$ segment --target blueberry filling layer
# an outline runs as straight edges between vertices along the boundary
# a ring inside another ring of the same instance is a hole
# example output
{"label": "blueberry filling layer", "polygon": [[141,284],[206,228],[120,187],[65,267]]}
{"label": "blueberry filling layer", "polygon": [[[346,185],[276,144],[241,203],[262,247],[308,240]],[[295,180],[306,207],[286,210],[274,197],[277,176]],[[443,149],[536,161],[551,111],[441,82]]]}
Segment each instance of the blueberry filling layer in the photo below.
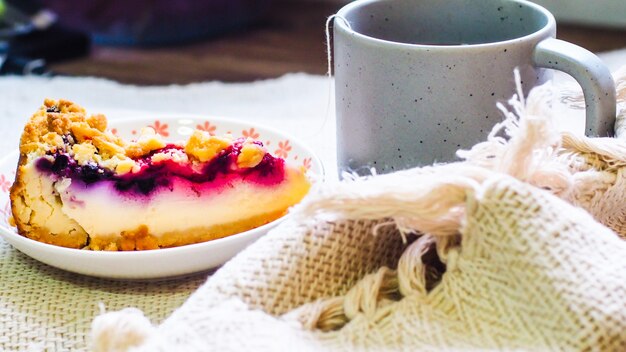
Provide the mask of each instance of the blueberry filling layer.
{"label": "blueberry filling layer", "polygon": [[253,168],[238,168],[236,163],[242,144],[234,143],[209,162],[205,163],[199,169],[194,169],[188,164],[180,164],[170,159],[166,159],[155,163],[151,161],[152,156],[158,153],[166,153],[181,150],[180,146],[170,145],[152,152],[148,155],[135,161],[139,167],[138,171],[119,175],[94,163],[79,165],[74,158],[62,151],[40,158],[36,162],[36,166],[39,171],[74,180],[79,180],[88,186],[101,181],[113,181],[117,190],[124,193],[131,192],[148,195],[158,188],[165,187],[172,189],[172,180],[176,177],[184,179],[196,184],[204,184],[213,183],[217,185],[225,184],[235,177],[258,184],[272,185],[281,182],[285,176],[285,165],[283,159],[273,157],[269,153],[265,154],[261,162]]}

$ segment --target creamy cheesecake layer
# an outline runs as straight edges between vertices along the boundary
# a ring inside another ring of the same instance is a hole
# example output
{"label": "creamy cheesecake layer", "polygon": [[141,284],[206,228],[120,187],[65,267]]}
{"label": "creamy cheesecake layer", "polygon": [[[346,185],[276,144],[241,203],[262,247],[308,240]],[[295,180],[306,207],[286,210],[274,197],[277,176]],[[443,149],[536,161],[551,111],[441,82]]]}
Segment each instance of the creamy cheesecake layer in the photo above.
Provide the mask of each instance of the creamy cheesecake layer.
{"label": "creamy cheesecake layer", "polygon": [[[229,224],[266,214],[273,214],[271,218],[265,219],[264,224],[284,214],[288,207],[298,202],[308,192],[308,183],[299,172],[288,171],[285,179],[276,185],[268,186],[235,178],[216,187],[212,184],[197,184],[181,178],[173,178],[170,186],[161,188],[146,196],[116,191],[115,183],[111,181],[101,181],[94,185],[86,185],[81,182],[65,178],[56,182],[54,187],[60,198],[62,212],[89,233],[92,241],[102,238],[115,238],[125,231],[129,231],[144,226],[149,234],[161,243],[160,237],[168,233],[190,229],[207,228],[220,224]],[[48,175],[41,175],[44,179]]]}
{"label": "creamy cheesecake layer", "polygon": [[32,239],[46,243],[73,248],[82,248],[88,244],[88,235],[77,222],[70,218],[61,211],[62,204],[55,190],[55,184],[56,178],[41,175],[33,163],[20,166],[19,171],[20,176],[15,182],[12,189],[12,206],[14,219],[17,224],[21,234]]}
{"label": "creamy cheesecake layer", "polygon": [[100,181],[88,184],[81,181],[57,176],[38,169],[36,162],[21,166],[23,188],[20,193],[24,196],[16,200],[16,208],[21,210],[13,215],[26,227],[28,237],[44,242],[74,248],[85,248],[97,250],[129,250],[154,249],[196,243],[227,236],[266,224],[284,215],[287,209],[305,196],[311,186],[302,172],[287,168],[281,181],[270,185],[246,180],[236,176],[223,178],[216,182],[195,183],[184,178],[172,177],[167,187],[161,187],[146,195],[128,190],[118,191],[115,181]]}

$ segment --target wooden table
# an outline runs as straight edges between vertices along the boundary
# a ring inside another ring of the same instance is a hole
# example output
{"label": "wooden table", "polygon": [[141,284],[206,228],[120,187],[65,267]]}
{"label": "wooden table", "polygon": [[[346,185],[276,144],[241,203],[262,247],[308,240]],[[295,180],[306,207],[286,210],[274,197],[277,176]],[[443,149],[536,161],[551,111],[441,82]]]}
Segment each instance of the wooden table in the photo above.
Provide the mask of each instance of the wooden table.
{"label": "wooden table", "polygon": [[[89,57],[52,65],[52,70],[60,74],[104,77],[126,83],[146,85],[185,83],[214,80],[238,82],[277,77],[289,72],[305,72],[313,74],[325,74],[327,70],[324,28],[326,18],[337,11],[340,5],[321,2],[277,1],[269,15],[259,23],[234,33],[201,42],[173,47],[155,48],[123,48],[95,46]],[[559,23],[558,37],[596,52],[626,48],[626,30],[589,28]]]}

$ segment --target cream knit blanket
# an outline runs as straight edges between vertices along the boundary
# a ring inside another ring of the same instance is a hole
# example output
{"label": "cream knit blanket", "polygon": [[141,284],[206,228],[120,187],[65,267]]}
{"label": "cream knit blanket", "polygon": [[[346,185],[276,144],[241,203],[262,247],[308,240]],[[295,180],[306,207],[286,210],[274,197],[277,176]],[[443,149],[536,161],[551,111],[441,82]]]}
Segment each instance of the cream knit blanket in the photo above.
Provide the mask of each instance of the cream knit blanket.
{"label": "cream knit blanket", "polygon": [[[626,142],[622,137],[621,123],[626,116],[626,68],[615,74],[619,92],[617,138],[593,139],[553,128],[554,120],[547,107],[564,96],[550,87],[539,87],[525,100],[521,93],[511,100],[512,113],[503,108],[507,119],[495,128],[487,141],[459,154],[465,161],[408,170],[385,175],[354,179],[324,187],[294,210],[291,218],[225,265],[180,308],[159,326],[152,326],[137,309],[102,314],[93,323],[94,348],[98,351],[305,350],[521,350],[624,351],[626,345],[626,243],[620,236],[626,237],[626,188],[622,178],[626,163]],[[577,104],[577,93],[569,92],[565,97]]]}

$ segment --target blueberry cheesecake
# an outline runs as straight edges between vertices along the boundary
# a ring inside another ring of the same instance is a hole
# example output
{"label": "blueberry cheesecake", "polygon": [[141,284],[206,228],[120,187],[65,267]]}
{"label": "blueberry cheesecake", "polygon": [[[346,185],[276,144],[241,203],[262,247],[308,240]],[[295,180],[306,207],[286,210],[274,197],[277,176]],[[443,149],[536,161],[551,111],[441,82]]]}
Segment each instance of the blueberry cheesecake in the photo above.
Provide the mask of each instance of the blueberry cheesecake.
{"label": "blueberry cheesecake", "polygon": [[145,128],[135,141],[122,140],[107,129],[107,121],[104,115],[87,115],[83,108],[67,100],[46,100],[42,108],[33,115],[25,127],[20,143],[20,155],[15,181],[10,192],[13,220],[20,234],[34,240],[65,247],[98,250],[122,251],[156,249],[202,242],[231,235],[263,225],[284,215],[290,207],[300,201],[310,189],[310,183],[302,169],[287,165],[284,159],[270,155],[261,142],[247,138],[234,138],[230,135],[214,136],[197,129],[185,143],[166,143],[152,128]]}

